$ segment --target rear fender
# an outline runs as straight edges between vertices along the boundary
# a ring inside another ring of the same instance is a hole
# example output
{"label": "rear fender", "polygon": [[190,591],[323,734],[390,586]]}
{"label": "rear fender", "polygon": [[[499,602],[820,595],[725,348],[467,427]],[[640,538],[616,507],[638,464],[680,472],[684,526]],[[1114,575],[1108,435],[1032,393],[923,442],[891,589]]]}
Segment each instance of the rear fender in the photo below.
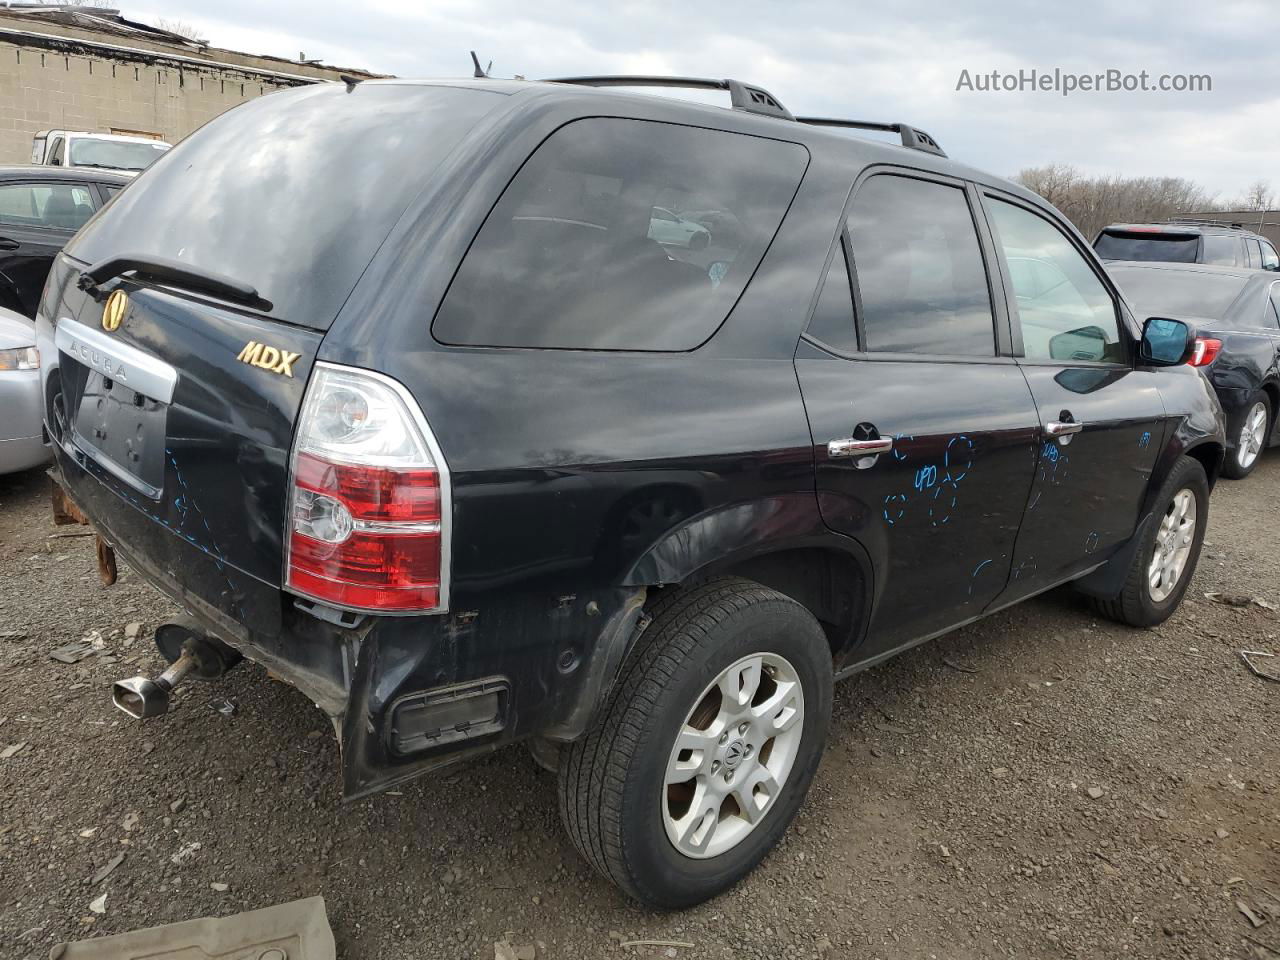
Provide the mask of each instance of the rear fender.
{"label": "rear fender", "polygon": [[[804,603],[827,627],[835,661],[840,662],[861,642],[875,596],[876,580],[869,553],[858,541],[830,530],[822,521],[814,495],[806,491],[721,507],[685,521],[645,551],[625,574],[623,584],[649,587],[696,582],[715,575],[732,574],[758,580]],[[827,567],[834,583],[808,583],[805,562],[826,555],[840,561]]]}

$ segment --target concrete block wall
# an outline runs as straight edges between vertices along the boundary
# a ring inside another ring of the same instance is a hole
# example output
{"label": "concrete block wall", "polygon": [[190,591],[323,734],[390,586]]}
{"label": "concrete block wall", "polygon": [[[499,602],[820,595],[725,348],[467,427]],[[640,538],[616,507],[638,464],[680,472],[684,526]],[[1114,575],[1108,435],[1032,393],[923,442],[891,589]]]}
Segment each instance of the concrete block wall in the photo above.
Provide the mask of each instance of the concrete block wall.
{"label": "concrete block wall", "polygon": [[0,43],[0,164],[29,162],[33,134],[44,129],[70,129],[108,132],[112,129],[155,133],[173,144],[220,113],[244,101],[290,85],[236,70],[133,61]]}

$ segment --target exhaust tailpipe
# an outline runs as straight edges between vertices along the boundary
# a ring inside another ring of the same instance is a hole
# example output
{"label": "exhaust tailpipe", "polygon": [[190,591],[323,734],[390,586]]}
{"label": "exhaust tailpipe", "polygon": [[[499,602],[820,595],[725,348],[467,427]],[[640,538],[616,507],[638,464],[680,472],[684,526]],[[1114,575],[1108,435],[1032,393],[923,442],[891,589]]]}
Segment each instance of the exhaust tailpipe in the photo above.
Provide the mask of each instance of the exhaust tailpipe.
{"label": "exhaust tailpipe", "polygon": [[185,617],[157,627],[155,639],[157,646],[170,663],[167,669],[153,679],[141,676],[115,682],[111,690],[114,705],[135,719],[146,719],[164,714],[169,709],[171,692],[191,674],[207,681],[221,676],[243,659],[241,654],[218,639],[204,633],[194,621]]}
{"label": "exhaust tailpipe", "polygon": [[115,682],[112,689],[112,697],[114,705],[137,720],[145,719],[163,714],[168,710],[171,692],[196,666],[195,656],[189,651],[185,651],[179,658],[154,680],[141,676]]}

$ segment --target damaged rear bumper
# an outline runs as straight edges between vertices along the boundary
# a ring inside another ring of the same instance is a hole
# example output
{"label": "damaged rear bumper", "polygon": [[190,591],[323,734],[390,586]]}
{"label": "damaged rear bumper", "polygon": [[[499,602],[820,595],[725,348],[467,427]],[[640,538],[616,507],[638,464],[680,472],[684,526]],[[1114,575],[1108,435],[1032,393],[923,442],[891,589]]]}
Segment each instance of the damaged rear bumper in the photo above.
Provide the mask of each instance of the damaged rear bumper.
{"label": "damaged rear bumper", "polygon": [[526,593],[502,595],[469,610],[466,589],[456,592],[454,615],[375,617],[317,608],[222,561],[214,552],[167,528],[140,503],[127,503],[92,475],[93,463],[79,463],[58,449],[59,478],[73,505],[127,564],[189,614],[207,632],[298,688],[331,718],[341,743],[344,797],[352,799],[383,790],[435,768],[486,753],[532,734],[567,741],[580,735],[603,698],[641,622],[644,588],[605,589],[571,597]]}

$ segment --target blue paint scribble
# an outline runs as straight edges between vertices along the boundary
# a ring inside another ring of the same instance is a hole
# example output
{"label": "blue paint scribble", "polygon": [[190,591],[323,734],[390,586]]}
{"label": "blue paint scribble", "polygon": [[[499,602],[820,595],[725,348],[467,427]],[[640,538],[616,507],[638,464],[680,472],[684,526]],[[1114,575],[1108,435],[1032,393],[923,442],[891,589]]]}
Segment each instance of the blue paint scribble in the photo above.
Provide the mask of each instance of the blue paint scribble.
{"label": "blue paint scribble", "polygon": [[908,458],[908,454],[900,448],[900,443],[904,441],[911,441],[915,439],[912,435],[898,434],[893,435],[894,447],[892,453],[894,459],[898,461],[904,461]]}
{"label": "blue paint scribble", "polygon": [[1041,498],[1043,491],[1037,490],[1033,498],[1027,507],[1028,513],[1035,508]]}
{"label": "blue paint scribble", "polygon": [[978,564],[971,575],[971,581],[968,592],[970,597],[973,595],[977,576],[984,567],[994,562],[992,559],[987,559]]}
{"label": "blue paint scribble", "polygon": [[943,465],[947,475],[953,482],[957,483],[963,479],[972,467],[974,446],[973,442],[966,435],[959,435],[950,440],[944,453]]}
{"label": "blue paint scribble", "polygon": [[927,465],[918,470],[915,475],[914,486],[917,491],[922,491],[934,487],[937,481],[937,466]]}
{"label": "blue paint scribble", "polygon": [[1138,442],[1138,446],[1140,449],[1149,446],[1151,436],[1150,432],[1144,431],[1141,435]]}
{"label": "blue paint scribble", "polygon": [[929,511],[930,522],[932,526],[940,526],[949,522],[958,502],[958,489],[955,483],[949,480],[945,480],[933,490],[933,498]]}
{"label": "blue paint scribble", "polygon": [[1095,531],[1091,531],[1088,535],[1085,542],[1085,551],[1087,554],[1095,551],[1098,545],[1099,539],[1099,534]]}
{"label": "blue paint scribble", "polygon": [[905,514],[905,508],[908,498],[906,494],[889,494],[884,499],[884,507],[883,512],[886,522],[891,526],[902,519]]}

